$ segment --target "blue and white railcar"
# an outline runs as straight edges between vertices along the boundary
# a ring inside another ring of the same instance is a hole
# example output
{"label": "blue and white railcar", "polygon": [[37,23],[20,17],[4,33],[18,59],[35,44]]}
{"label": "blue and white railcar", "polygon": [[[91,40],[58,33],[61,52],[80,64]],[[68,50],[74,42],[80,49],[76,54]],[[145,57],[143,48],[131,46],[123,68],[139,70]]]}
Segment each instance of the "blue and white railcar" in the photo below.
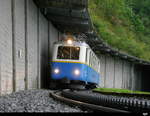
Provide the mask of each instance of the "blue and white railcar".
{"label": "blue and white railcar", "polygon": [[54,50],[52,60],[52,66],[51,64],[52,69],[51,78],[55,80],[63,80],[64,78],[70,81],[75,80],[83,82],[86,84],[92,83],[93,84],[99,84],[100,74],[100,62],[99,60],[89,46],[89,45],[84,42],[78,41],[66,40],[68,41],[61,41],[54,44]]}

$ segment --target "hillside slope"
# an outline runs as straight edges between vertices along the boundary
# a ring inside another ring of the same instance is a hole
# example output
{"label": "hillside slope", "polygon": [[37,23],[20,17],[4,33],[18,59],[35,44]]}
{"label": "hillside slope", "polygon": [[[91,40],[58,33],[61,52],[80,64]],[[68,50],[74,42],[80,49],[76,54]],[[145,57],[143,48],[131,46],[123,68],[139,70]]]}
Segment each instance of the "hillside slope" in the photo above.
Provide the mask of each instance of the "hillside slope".
{"label": "hillside slope", "polygon": [[118,49],[119,51],[124,52],[137,57],[145,60],[150,61],[150,17],[148,13],[150,12],[150,8],[147,6],[150,6],[150,0],[143,0],[141,1],[144,1],[139,3],[140,0],[89,0],[89,11],[92,21],[97,32],[102,38],[104,40],[111,46],[114,48]]}

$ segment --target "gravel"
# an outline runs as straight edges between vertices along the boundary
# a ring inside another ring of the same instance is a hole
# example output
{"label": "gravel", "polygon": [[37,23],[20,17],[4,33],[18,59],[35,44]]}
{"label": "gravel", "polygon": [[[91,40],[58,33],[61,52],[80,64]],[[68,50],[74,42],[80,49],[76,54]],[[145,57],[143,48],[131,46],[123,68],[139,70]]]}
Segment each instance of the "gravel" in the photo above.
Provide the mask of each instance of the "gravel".
{"label": "gravel", "polygon": [[86,113],[89,111],[84,111],[77,107],[72,107],[65,104],[61,102],[57,101],[50,97],[49,96],[49,92],[50,94],[51,90],[45,90],[39,89],[41,90],[27,90],[16,92],[13,93],[8,95],[2,96],[0,98],[0,112],[79,112]]}

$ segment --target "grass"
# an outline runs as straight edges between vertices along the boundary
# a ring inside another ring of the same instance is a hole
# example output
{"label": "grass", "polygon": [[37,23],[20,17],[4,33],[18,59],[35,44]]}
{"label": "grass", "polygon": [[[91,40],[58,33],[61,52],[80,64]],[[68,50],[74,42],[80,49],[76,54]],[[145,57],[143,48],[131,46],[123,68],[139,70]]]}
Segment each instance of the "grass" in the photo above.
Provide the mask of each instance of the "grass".
{"label": "grass", "polygon": [[95,90],[93,91],[102,92],[107,92],[120,93],[134,94],[149,94],[150,96],[150,92],[137,91],[127,90],[129,89],[124,89],[110,88],[96,88],[92,90]]}

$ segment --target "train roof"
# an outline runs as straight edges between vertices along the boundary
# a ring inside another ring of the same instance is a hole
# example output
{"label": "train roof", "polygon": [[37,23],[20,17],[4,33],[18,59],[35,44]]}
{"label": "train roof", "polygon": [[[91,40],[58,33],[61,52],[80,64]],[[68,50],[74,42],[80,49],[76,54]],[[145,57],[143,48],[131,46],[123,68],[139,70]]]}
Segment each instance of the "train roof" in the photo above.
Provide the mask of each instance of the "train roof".
{"label": "train roof", "polygon": [[84,46],[88,48],[90,48],[90,46],[84,41],[73,41],[73,45],[72,43],[71,45],[66,43],[66,41],[60,41],[53,43],[56,45],[57,44],[58,45],[71,46]]}

